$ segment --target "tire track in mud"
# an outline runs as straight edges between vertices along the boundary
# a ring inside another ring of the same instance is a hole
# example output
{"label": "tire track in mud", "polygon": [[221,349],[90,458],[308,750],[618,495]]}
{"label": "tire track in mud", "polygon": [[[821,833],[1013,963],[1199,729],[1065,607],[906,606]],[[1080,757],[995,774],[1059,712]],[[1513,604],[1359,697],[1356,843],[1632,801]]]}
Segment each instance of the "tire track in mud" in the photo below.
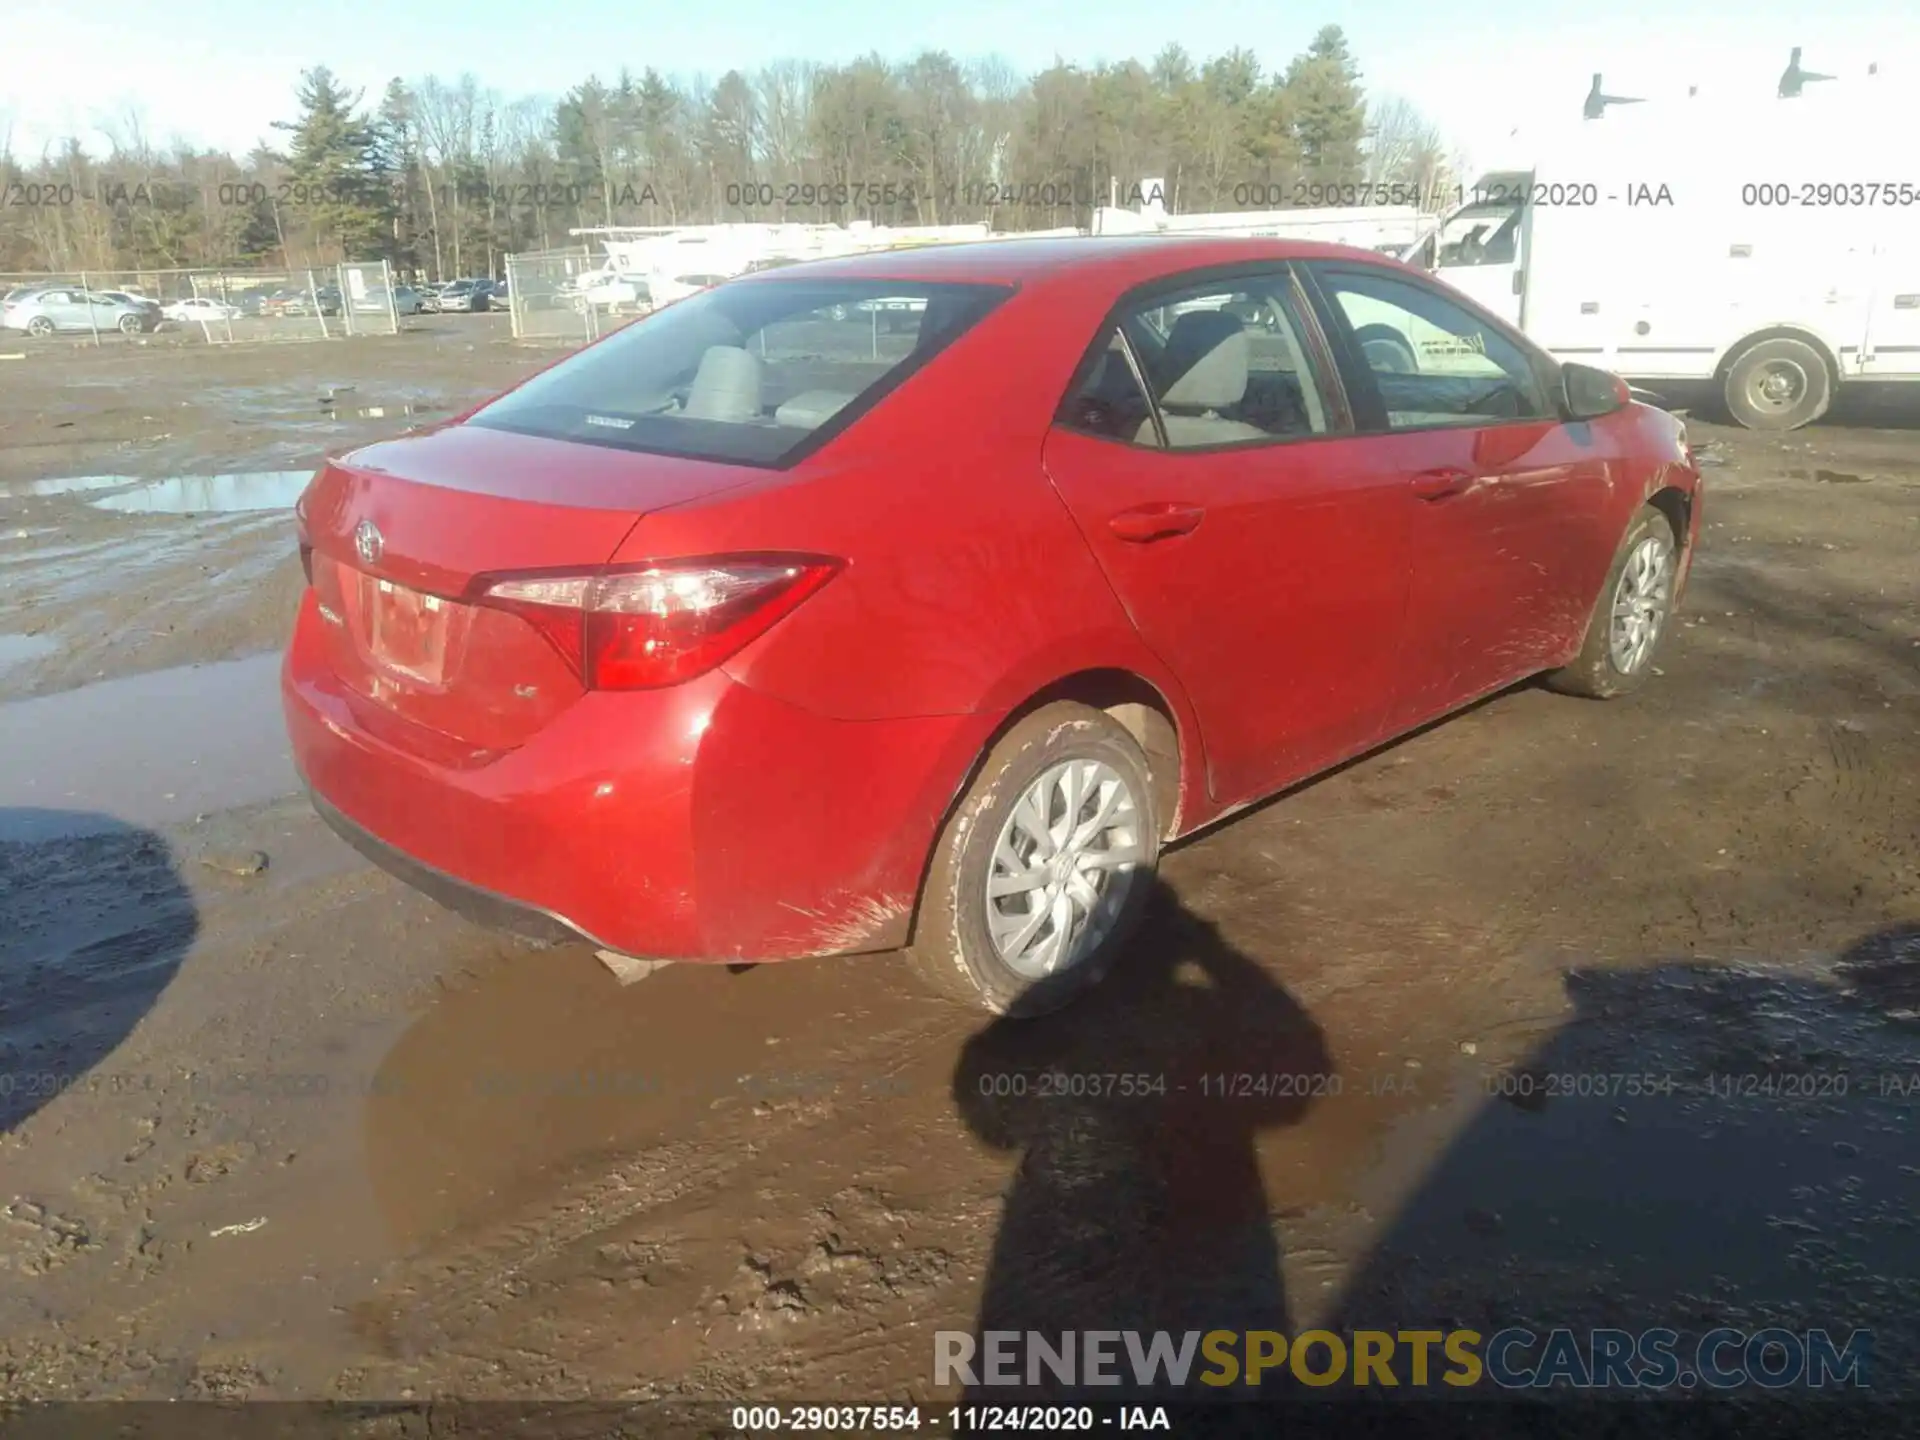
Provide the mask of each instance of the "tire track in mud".
{"label": "tire track in mud", "polygon": [[[498,1296],[521,1296],[538,1284],[530,1276],[673,1204],[720,1191],[732,1179],[770,1168],[779,1150],[828,1126],[840,1133],[857,1126],[859,1113],[885,1101],[876,1088],[868,1093],[792,1103],[783,1107],[745,1106],[723,1131],[655,1146],[562,1184],[555,1192],[481,1228],[432,1243],[382,1281],[382,1298],[357,1306],[356,1327],[387,1360],[409,1360],[428,1351],[457,1346],[462,1336],[487,1324]],[[956,1013],[930,1006],[925,1018],[870,1036],[859,1048],[832,1056],[834,1068],[853,1072],[865,1061],[892,1061],[873,1068],[885,1076],[914,1062],[927,1043],[956,1033]]]}

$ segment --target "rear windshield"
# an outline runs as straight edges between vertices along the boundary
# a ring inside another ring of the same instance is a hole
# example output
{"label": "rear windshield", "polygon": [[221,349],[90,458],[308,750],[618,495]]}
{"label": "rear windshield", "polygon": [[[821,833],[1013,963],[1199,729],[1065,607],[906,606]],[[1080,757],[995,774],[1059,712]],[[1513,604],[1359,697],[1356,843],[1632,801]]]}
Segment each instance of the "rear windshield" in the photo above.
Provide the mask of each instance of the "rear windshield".
{"label": "rear windshield", "polygon": [[[479,411],[468,423],[506,431],[647,452],[771,467],[790,463],[879,403],[888,392],[1012,293],[1000,286],[855,280],[809,281],[795,279],[723,285],[670,306],[547,371]],[[883,315],[870,303],[881,298],[919,301],[911,311]]]}

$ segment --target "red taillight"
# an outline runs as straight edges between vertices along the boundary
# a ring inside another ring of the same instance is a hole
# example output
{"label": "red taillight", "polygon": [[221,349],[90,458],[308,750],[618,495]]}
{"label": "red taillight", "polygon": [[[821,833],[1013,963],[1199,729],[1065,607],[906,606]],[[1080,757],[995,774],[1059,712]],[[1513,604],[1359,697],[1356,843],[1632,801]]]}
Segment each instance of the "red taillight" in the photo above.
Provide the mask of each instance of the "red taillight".
{"label": "red taillight", "polygon": [[540,632],[590,688],[608,690],[652,689],[679,683],[711,670],[769,629],[839,571],[839,562],[816,557],[750,556],[674,561],[561,576],[500,577],[482,581],[474,602],[513,612]]}

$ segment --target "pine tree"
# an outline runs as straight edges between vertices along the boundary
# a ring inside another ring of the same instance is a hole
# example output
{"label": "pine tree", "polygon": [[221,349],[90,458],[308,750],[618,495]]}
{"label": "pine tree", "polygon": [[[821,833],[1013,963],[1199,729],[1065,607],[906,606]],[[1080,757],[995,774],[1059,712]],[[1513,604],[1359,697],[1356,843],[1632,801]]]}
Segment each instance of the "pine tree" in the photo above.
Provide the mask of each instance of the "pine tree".
{"label": "pine tree", "polygon": [[1301,164],[1308,178],[1330,182],[1344,182],[1357,179],[1362,166],[1362,144],[1366,131],[1366,116],[1358,71],[1340,26],[1330,25],[1320,29],[1306,52],[1291,63],[1285,82]]}
{"label": "pine tree", "polygon": [[324,65],[303,73],[299,100],[302,115],[294,122],[274,122],[276,128],[289,132],[289,192],[300,222],[321,249],[337,249],[342,259],[363,259],[384,255],[392,251],[392,196],[388,188],[376,127],[355,113],[361,97],[349,94]]}

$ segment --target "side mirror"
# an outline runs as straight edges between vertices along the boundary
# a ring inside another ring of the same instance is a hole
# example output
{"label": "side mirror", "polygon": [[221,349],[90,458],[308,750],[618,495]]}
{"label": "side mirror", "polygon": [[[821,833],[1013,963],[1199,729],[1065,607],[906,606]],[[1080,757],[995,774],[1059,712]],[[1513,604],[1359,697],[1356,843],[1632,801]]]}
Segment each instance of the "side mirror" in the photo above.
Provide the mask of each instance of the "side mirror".
{"label": "side mirror", "polygon": [[1608,372],[1578,363],[1569,362],[1562,365],[1561,376],[1564,415],[1571,420],[1589,420],[1617,412],[1630,403],[1631,395],[1626,382]]}

